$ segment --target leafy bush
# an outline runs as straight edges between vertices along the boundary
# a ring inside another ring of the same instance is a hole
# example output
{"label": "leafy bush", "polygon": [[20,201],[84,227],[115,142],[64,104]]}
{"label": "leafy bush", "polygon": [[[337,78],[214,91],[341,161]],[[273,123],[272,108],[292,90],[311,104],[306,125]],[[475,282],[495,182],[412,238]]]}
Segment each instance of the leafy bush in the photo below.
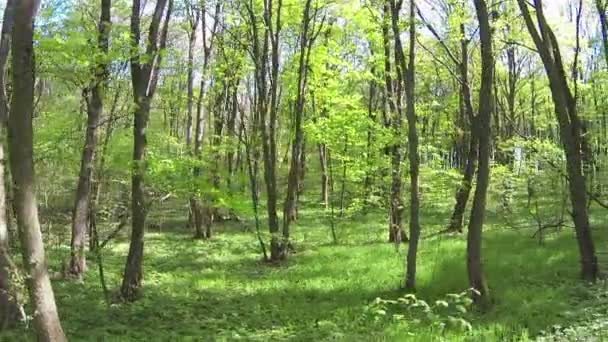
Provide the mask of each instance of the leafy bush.
{"label": "leafy bush", "polygon": [[441,331],[452,330],[467,332],[472,330],[472,325],[469,320],[469,314],[473,302],[470,296],[471,290],[455,294],[446,294],[444,298],[440,300],[436,300],[432,305],[423,300],[418,298],[413,294],[408,294],[395,300],[376,298],[366,309],[367,314],[377,321],[387,320],[398,321],[407,321],[412,324],[431,326],[437,328]]}

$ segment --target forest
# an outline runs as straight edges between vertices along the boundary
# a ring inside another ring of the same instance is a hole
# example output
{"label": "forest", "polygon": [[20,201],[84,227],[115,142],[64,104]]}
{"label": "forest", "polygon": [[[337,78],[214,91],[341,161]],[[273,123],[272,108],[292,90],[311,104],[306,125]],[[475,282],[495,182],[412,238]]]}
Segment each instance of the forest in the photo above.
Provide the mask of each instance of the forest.
{"label": "forest", "polygon": [[608,0],[0,0],[2,23],[0,42],[0,341],[497,341],[608,341],[608,185],[608,12]]}

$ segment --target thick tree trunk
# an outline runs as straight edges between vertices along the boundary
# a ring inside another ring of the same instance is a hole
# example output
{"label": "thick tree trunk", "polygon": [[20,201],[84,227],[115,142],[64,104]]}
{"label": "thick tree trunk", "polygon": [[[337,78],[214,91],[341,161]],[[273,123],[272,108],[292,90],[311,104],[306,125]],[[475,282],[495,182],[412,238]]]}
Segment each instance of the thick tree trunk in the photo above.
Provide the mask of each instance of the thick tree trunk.
{"label": "thick tree trunk", "polygon": [[6,327],[11,327],[19,320],[24,319],[22,312],[22,308],[17,299],[11,284],[11,279],[16,269],[11,259],[9,252],[9,234],[8,223],[10,219],[10,210],[7,205],[8,194],[6,190],[7,180],[5,166],[7,161],[4,154],[5,142],[6,135],[5,128],[8,117],[8,112],[9,108],[5,90],[5,78],[6,66],[10,49],[10,42],[13,25],[14,0],[7,0],[3,16],[2,33],[0,40],[0,155],[0,332]]}
{"label": "thick tree trunk", "polygon": [[[91,187],[93,172],[95,165],[95,153],[97,148],[100,122],[103,115],[103,99],[107,74],[107,66],[105,62],[101,62],[95,66],[95,79],[90,86],[90,96],[85,94],[87,109],[87,123],[84,148],[82,152],[81,163],[72,220],[71,258],[68,271],[70,275],[79,277],[87,270],[85,251],[91,195]],[[109,44],[109,33],[111,22],[111,0],[101,0],[101,14],[98,26],[98,49],[104,54],[108,52]]]}
{"label": "thick tree trunk", "polygon": [[27,281],[33,313],[34,321],[39,341],[58,342],[67,341],[61,326],[47,267],[47,263],[38,215],[35,191],[35,178],[33,156],[33,125],[32,121],[34,105],[34,69],[33,38],[34,18],[39,4],[32,0],[23,0],[16,3],[14,15],[15,19],[12,40],[12,80],[13,92],[9,120],[9,144],[11,173],[15,183],[15,204],[23,257],[23,263],[28,276]]}
{"label": "thick tree trunk", "polygon": [[493,107],[492,89],[494,70],[491,30],[489,22],[489,17],[485,0],[474,0],[475,5],[480,27],[479,26],[481,45],[481,80],[479,112],[475,127],[479,141],[479,159],[477,177],[477,184],[473,201],[467,237],[467,267],[470,287],[475,290],[473,297],[477,304],[484,306],[489,304],[489,291],[483,270],[482,255],[482,233],[485,215],[487,191],[489,185],[490,167],[491,123],[491,118]]}
{"label": "thick tree trunk", "polygon": [[24,320],[23,309],[19,302],[13,287],[11,285],[11,280],[17,271],[16,267],[12,261],[9,252],[9,235],[7,223],[6,192],[4,179],[5,177],[5,166],[6,160],[4,154],[4,127],[0,128],[0,222],[0,332],[6,327],[11,327],[18,321]]}
{"label": "thick tree trunk", "polygon": [[134,164],[132,174],[131,202],[132,216],[132,228],[129,251],[121,289],[121,293],[124,298],[129,301],[136,299],[142,286],[143,274],[143,260],[144,238],[146,215],[144,182],[145,168],[145,153],[147,145],[146,136],[146,131],[150,107],[147,101],[138,103],[134,118],[134,141],[133,160]]}

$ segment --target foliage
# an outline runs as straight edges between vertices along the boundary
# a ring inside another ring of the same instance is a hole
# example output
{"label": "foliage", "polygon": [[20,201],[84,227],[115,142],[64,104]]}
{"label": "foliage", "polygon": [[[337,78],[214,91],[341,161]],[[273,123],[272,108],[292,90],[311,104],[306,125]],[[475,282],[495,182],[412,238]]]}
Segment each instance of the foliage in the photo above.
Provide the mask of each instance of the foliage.
{"label": "foliage", "polygon": [[406,321],[413,325],[417,325],[430,326],[440,332],[447,330],[453,330],[465,332],[470,332],[473,328],[470,322],[465,319],[471,308],[473,302],[470,296],[470,292],[477,290],[471,289],[470,291],[454,294],[446,294],[444,299],[436,300],[433,304],[429,305],[426,301],[418,298],[413,294],[408,294],[402,297],[395,299],[386,299],[376,298],[368,308],[376,320],[383,319],[389,319],[397,321]]}

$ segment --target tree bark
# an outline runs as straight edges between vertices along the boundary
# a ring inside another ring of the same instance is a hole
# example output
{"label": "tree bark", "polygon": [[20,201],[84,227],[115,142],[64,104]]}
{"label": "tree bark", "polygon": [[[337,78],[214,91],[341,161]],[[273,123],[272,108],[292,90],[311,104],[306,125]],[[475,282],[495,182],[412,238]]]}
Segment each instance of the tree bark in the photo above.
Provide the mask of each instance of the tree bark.
{"label": "tree bark", "polygon": [[598,12],[600,23],[600,27],[602,36],[602,40],[604,52],[604,57],[606,62],[606,66],[608,69],[608,23],[606,18],[606,14],[607,0],[595,0],[596,8]]}
{"label": "tree bark", "polygon": [[11,173],[15,183],[15,204],[23,257],[23,263],[28,275],[27,282],[32,307],[34,308],[34,322],[39,341],[59,342],[67,340],[61,326],[47,267],[47,261],[39,222],[35,191],[35,178],[33,156],[33,125],[32,121],[34,108],[34,54],[33,44],[34,20],[39,3],[33,0],[23,0],[16,3],[14,15],[14,26],[12,40],[12,77],[13,95],[11,101],[9,121],[9,144]]}
{"label": "tree bark", "polygon": [[330,179],[328,171],[327,149],[325,144],[318,144],[319,157],[320,161],[321,171],[321,203],[324,205],[325,209],[329,209],[329,185]]}
{"label": "tree bark", "polygon": [[[414,0],[410,0],[409,35],[409,58],[407,68],[404,68],[405,73],[404,78],[405,82],[406,104],[406,113],[408,124],[408,144],[409,152],[408,156],[410,165],[410,207],[409,244],[407,258],[407,268],[405,280],[406,289],[414,290],[416,286],[416,269],[418,245],[421,229],[419,221],[419,210],[420,206],[419,189],[419,168],[420,160],[418,148],[417,116],[415,106],[415,50],[416,28],[415,11],[416,5]],[[405,59],[401,64],[405,65]]]}
{"label": "tree bark", "polygon": [[473,297],[476,303],[482,306],[489,306],[489,291],[483,270],[482,255],[482,234],[485,215],[487,191],[489,185],[490,167],[491,121],[493,106],[492,92],[493,88],[494,62],[491,31],[487,6],[485,0],[474,0],[478,20],[481,44],[481,83],[479,97],[479,113],[477,117],[475,128],[479,142],[479,159],[477,177],[477,183],[472,206],[467,238],[467,267],[470,287],[475,290]]}
{"label": "tree bark", "polygon": [[[173,5],[173,0],[165,0],[158,0],[152,18],[148,34],[148,41],[146,51],[147,57],[143,63],[140,59],[140,55],[137,51],[131,58],[131,74],[135,107],[133,132],[134,138],[132,177],[132,196],[131,200],[132,214],[132,228],[130,245],[121,288],[121,295],[125,301],[136,301],[142,286],[143,270],[144,236],[146,216],[144,181],[146,171],[145,156],[147,146],[146,131],[149,119],[150,107],[157,83],[162,54],[161,52],[165,47],[169,22]],[[131,19],[131,39],[135,51],[139,50],[140,32],[140,0],[133,0]],[[165,7],[167,7],[164,23],[160,37],[160,43],[158,43],[159,30],[160,24]]]}
{"label": "tree bark", "polygon": [[389,147],[391,158],[391,178],[389,224],[389,241],[397,244],[407,239],[402,226],[402,219],[404,208],[402,196],[402,172],[401,168],[402,156],[401,146],[402,120],[402,108],[401,104],[402,80],[403,74],[400,65],[396,65],[397,70],[396,74],[398,79],[395,83],[392,78],[392,72],[390,48],[389,27],[390,22],[393,31],[395,46],[395,60],[400,59],[397,55],[399,51],[403,52],[399,35],[398,20],[398,11],[395,0],[386,0],[384,6],[384,21],[382,29],[383,33],[386,93],[389,110],[390,126],[395,136],[393,145]]}
{"label": "tree bark", "polygon": [[6,134],[5,128],[8,117],[8,112],[9,108],[5,90],[5,80],[6,66],[10,49],[10,43],[13,25],[14,4],[14,0],[7,0],[3,16],[2,33],[0,39],[0,149],[0,332],[6,327],[12,326],[19,320],[24,319],[21,306],[11,285],[11,277],[16,270],[9,253],[9,234],[8,223],[10,210],[8,210],[7,199],[5,166],[7,161],[4,153]]}
{"label": "tree bark", "polygon": [[588,201],[585,175],[583,171],[584,154],[586,150],[586,141],[582,134],[582,123],[576,109],[576,100],[569,87],[557,39],[546,21],[541,0],[534,0],[538,27],[536,27],[529,12],[528,5],[525,0],[518,0],[519,7],[543,63],[548,78],[558,123],[561,142],[565,151],[572,213],[581,261],[581,277],[588,281],[596,281],[598,274],[598,267],[594,244],[591,231],[587,206]]}
{"label": "tree bark", "polygon": [[474,123],[471,123],[471,135],[469,141],[469,149],[467,154],[467,158],[463,175],[463,179],[461,184],[456,193],[456,202],[450,221],[448,232],[462,232],[462,229],[464,221],[464,214],[466,210],[466,206],[469,199],[476,167],[478,152],[477,138],[475,132]]}
{"label": "tree bark", "polygon": [[298,194],[301,184],[301,179],[303,168],[304,148],[304,138],[303,123],[308,75],[310,50],[314,39],[311,35],[311,29],[310,25],[314,17],[311,18],[311,12],[312,0],[306,0],[303,13],[300,36],[300,49],[298,73],[298,86],[296,100],[294,108],[294,120],[295,136],[292,143],[292,151],[290,167],[288,177],[288,181],[286,197],[284,204],[283,219],[283,238],[288,240],[290,224],[297,219],[297,208]]}
{"label": "tree bark", "polygon": [[[191,146],[192,141],[193,113],[193,99],[194,95],[193,86],[193,79],[194,49],[197,37],[197,31],[200,18],[200,12],[195,9],[190,3],[186,4],[187,8],[189,25],[190,25],[190,32],[188,32],[188,45],[187,68],[187,116],[186,139],[186,143],[188,147]],[[205,15],[204,11],[202,15]]]}
{"label": "tree bark", "polygon": [[[203,61],[202,72],[197,107],[195,124],[194,147],[194,157],[198,162],[202,162],[202,151],[204,135],[204,130],[206,114],[203,102],[206,94],[206,78],[215,36],[218,28],[220,9],[220,1],[216,2],[213,27],[212,27],[209,39],[207,35],[207,12],[204,5],[202,6],[200,15],[201,25],[201,32],[203,43]],[[209,239],[211,236],[211,221],[204,231],[202,226],[204,220],[203,209],[196,194],[192,193],[190,200],[190,213],[195,229],[194,239]],[[201,170],[199,166],[193,167],[193,178],[200,177]]]}
{"label": "tree bark", "polygon": [[68,271],[70,275],[78,277],[85,273],[87,268],[85,251],[91,195],[91,188],[93,172],[95,165],[95,157],[98,141],[100,121],[103,115],[103,100],[107,78],[107,63],[104,58],[109,48],[109,37],[111,26],[111,0],[102,0],[100,20],[98,26],[98,40],[97,47],[104,56],[96,64],[93,70],[95,78],[84,93],[87,107],[87,123],[84,148],[82,152],[81,163],[72,220],[71,258]]}
{"label": "tree bark", "polygon": [[475,117],[471,97],[468,66],[469,61],[468,50],[468,41],[465,36],[465,26],[461,23],[460,28],[461,39],[460,44],[461,51],[458,66],[460,77],[460,88],[463,110],[469,123],[470,134],[468,144],[468,148],[462,182],[456,193],[456,201],[448,229],[449,232],[462,232],[465,211],[472,187],[473,179],[475,172],[478,155],[478,137],[476,136]]}

